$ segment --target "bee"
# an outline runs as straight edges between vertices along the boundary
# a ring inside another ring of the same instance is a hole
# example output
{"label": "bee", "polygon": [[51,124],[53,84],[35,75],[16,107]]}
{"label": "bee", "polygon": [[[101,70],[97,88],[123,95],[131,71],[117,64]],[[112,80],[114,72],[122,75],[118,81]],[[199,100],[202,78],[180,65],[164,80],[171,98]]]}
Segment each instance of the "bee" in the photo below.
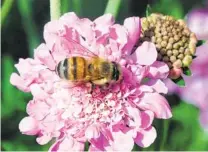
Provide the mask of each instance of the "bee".
{"label": "bee", "polygon": [[[56,72],[61,79],[70,80],[68,81],[75,82],[85,82],[83,83],[89,82],[93,84],[91,85],[97,85],[102,86],[120,81],[122,78],[122,73],[121,68],[119,64],[115,62],[111,62],[107,60],[103,59],[99,57],[77,42],[73,40],[70,40],[70,50],[74,49],[73,50],[73,55],[59,62],[56,67]],[[81,55],[76,55],[79,54]]]}

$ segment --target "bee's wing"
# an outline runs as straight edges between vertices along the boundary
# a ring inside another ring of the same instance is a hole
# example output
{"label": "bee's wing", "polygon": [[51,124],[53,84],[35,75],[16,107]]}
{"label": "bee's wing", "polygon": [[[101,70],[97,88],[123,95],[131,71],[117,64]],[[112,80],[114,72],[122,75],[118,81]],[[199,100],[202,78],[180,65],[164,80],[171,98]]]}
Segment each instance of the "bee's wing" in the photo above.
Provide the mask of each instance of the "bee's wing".
{"label": "bee's wing", "polygon": [[72,39],[67,40],[69,41],[69,48],[72,52],[73,55],[79,55],[93,58],[94,57],[98,57],[97,55],[82,45],[76,41]]}

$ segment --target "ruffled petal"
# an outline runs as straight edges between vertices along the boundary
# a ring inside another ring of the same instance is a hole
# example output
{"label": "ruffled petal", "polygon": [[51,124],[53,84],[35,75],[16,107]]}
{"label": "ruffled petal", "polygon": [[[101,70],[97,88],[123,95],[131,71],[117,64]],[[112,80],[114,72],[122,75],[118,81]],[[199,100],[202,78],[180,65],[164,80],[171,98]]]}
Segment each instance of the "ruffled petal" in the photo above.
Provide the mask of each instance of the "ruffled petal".
{"label": "ruffled petal", "polygon": [[69,26],[67,27],[71,27],[75,24],[76,24],[77,21],[79,21],[79,19],[77,15],[73,12],[68,12],[70,13],[65,13],[64,15],[60,17],[60,20],[63,21],[63,24]]}
{"label": "ruffled petal", "polygon": [[43,100],[49,97],[49,95],[37,84],[32,84],[30,87],[31,92],[32,94],[35,98],[35,99],[39,100]]}
{"label": "ruffled petal", "polygon": [[110,147],[106,147],[107,150],[118,151],[124,151],[128,152],[129,150],[129,152],[133,149],[134,143],[134,141],[132,137],[132,134],[127,132],[128,133],[124,133],[120,131],[116,132],[113,132],[113,135],[114,141],[113,141],[111,146]]}
{"label": "ruffled petal", "polygon": [[141,112],[142,123],[141,124],[141,128],[145,129],[151,126],[154,119],[154,113],[152,111],[148,110]]}
{"label": "ruffled petal", "polygon": [[27,105],[27,109],[26,109],[28,114],[34,118],[38,120],[42,120],[49,112],[49,106],[44,102],[35,100],[31,100]]}
{"label": "ruffled petal", "polygon": [[208,9],[206,8],[199,8],[192,10],[187,16],[187,21],[188,27],[189,27],[191,31],[195,33],[198,39],[203,40],[207,40],[208,38]]}
{"label": "ruffled petal", "polygon": [[99,138],[100,134],[100,128],[99,127],[95,125],[92,125],[88,127],[85,132],[85,137],[88,139],[95,138]]}
{"label": "ruffled petal", "polygon": [[34,52],[35,59],[37,59],[41,61],[42,63],[48,67],[50,68],[48,69],[54,70],[56,65],[56,64],[52,56],[49,51],[49,50],[45,44],[41,44],[36,50],[35,48],[35,54]]}
{"label": "ruffled petal", "polygon": [[167,101],[162,95],[155,93],[145,93],[144,97],[141,100],[138,104],[139,107],[145,110],[150,110],[154,112],[156,118],[158,118],[167,119],[172,117],[171,109]]}
{"label": "ruffled petal", "polygon": [[115,20],[113,16],[111,15],[113,14],[104,14],[103,16],[99,17],[98,18],[94,20],[96,32],[96,36],[99,37],[101,33],[103,34],[108,32],[109,31],[109,27],[114,24]]}
{"label": "ruffled petal", "polygon": [[143,65],[150,65],[154,63],[156,61],[157,57],[157,52],[156,48],[154,44],[150,42],[143,42],[145,43],[141,43],[143,44],[137,48],[133,55],[136,55],[137,61],[138,64]]}
{"label": "ruffled petal", "polygon": [[19,129],[23,134],[30,135],[36,135],[39,131],[38,124],[37,120],[31,117],[26,117],[24,118],[23,118],[19,124]]}
{"label": "ruffled petal", "polygon": [[165,84],[165,83],[160,80],[150,79],[152,80],[148,81],[147,85],[148,83],[148,86],[151,86],[154,90],[155,91],[159,93],[162,93],[167,94],[168,93],[168,89]]}
{"label": "ruffled petal", "polygon": [[67,136],[65,137],[60,140],[58,140],[50,147],[49,151],[52,152],[61,151],[59,152],[66,151],[84,151],[84,143],[82,142],[77,141],[77,140],[70,136]]}
{"label": "ruffled petal", "polygon": [[23,77],[21,77],[17,74],[16,73],[12,73],[11,77],[10,78],[10,83],[15,86],[19,89],[25,92],[29,92],[31,90],[27,87],[29,86],[26,86],[25,81],[21,78]]}
{"label": "ruffled petal", "polygon": [[155,61],[157,62],[155,62],[149,67],[149,71],[148,76],[151,78],[158,79],[156,78],[163,79],[167,78],[167,77],[169,73],[169,67],[163,62]]}
{"label": "ruffled petal", "polygon": [[126,28],[128,32],[128,37],[129,41],[126,47],[125,48],[128,52],[127,54],[129,55],[131,52],[133,47],[140,37],[141,29],[141,25],[140,18],[138,17],[130,17],[124,20],[124,25]]}
{"label": "ruffled petal", "polygon": [[37,143],[41,145],[44,145],[48,143],[52,138],[49,134],[47,135],[42,135],[37,138],[36,139]]}
{"label": "ruffled petal", "polygon": [[128,124],[130,127],[137,127],[141,126],[141,118],[142,120],[141,115],[139,109],[131,107],[126,108],[127,110],[127,114],[129,115]]}
{"label": "ruffled petal", "polygon": [[142,147],[148,147],[155,141],[156,137],[157,136],[156,131],[154,127],[149,127],[148,129],[140,131],[139,133],[138,131],[136,138],[134,138],[135,143],[139,146]]}
{"label": "ruffled petal", "polygon": [[117,43],[120,44],[119,49],[122,49],[124,47],[128,40],[128,36],[127,38],[128,35],[127,30],[122,26],[118,24],[116,24],[110,27],[110,33],[109,33],[111,38],[115,40],[116,40]]}

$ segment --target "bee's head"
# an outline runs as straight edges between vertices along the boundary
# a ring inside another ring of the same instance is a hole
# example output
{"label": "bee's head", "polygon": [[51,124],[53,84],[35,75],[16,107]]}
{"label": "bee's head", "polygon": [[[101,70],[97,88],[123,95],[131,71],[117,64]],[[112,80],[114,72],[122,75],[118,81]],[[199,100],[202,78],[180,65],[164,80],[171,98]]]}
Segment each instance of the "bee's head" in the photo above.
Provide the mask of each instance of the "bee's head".
{"label": "bee's head", "polygon": [[56,74],[60,77],[60,78],[65,79],[66,68],[65,63],[66,61],[67,63],[66,59],[61,61],[57,64],[57,65],[55,69]]}
{"label": "bee's head", "polygon": [[113,64],[112,79],[113,81],[117,81],[116,82],[121,80],[122,78],[122,74],[120,65],[114,62],[112,62]]}

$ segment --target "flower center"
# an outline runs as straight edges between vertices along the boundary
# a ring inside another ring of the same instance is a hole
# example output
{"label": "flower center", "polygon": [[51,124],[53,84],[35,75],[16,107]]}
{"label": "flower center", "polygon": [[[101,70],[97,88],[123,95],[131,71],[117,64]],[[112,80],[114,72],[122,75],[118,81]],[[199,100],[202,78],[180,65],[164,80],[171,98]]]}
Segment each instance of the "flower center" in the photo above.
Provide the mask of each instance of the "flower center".
{"label": "flower center", "polygon": [[187,67],[191,64],[193,57],[195,53],[197,40],[195,34],[190,31],[187,26],[183,20],[177,20],[170,16],[166,16],[161,14],[151,14],[150,16],[142,18],[142,31],[141,38],[140,42],[149,41],[154,43],[158,52],[158,56],[156,60],[163,61],[170,67],[168,68],[176,67],[178,68]]}

